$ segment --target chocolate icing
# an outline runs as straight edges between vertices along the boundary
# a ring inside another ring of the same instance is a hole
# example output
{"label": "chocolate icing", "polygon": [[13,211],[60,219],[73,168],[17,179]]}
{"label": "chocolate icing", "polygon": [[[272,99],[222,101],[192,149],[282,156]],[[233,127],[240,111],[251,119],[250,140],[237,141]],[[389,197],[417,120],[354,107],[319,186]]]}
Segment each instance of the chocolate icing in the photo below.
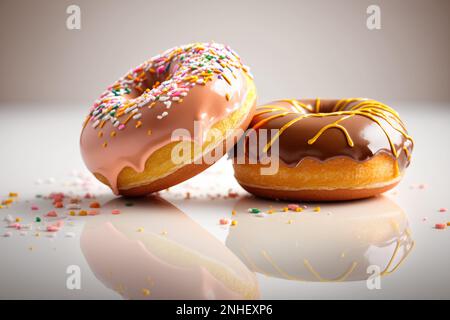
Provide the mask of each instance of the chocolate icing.
{"label": "chocolate icing", "polygon": [[[256,114],[252,120],[250,127],[255,128],[257,132],[258,146],[260,137],[263,133],[260,129],[280,129],[292,120],[299,119],[284,130],[278,137],[279,147],[279,158],[286,166],[296,166],[305,158],[309,157],[324,161],[336,157],[348,157],[358,161],[367,161],[379,153],[385,153],[397,160],[397,169],[401,171],[409,165],[410,157],[413,147],[413,140],[408,134],[403,124],[394,110],[374,100],[356,98],[358,99],[332,100],[307,99],[303,100],[281,100],[257,107]],[[253,152],[247,147],[247,154],[256,157],[261,156],[264,150]],[[270,141],[270,133],[266,131],[268,141]],[[336,121],[339,126],[333,126]],[[267,150],[270,155],[271,148]]]}

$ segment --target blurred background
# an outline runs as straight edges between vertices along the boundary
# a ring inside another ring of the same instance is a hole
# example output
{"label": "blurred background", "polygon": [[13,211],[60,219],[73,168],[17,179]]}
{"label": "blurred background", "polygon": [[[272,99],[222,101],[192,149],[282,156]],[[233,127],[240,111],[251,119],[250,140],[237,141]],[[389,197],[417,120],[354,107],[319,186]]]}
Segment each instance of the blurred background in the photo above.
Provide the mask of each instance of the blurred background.
{"label": "blurred background", "polygon": [[[54,109],[63,104],[77,105],[85,109],[110,84],[131,68],[152,56],[170,47],[191,42],[212,40],[228,44],[240,54],[244,62],[251,67],[256,80],[261,102],[284,97],[335,97],[366,96],[385,101],[420,101],[450,102],[450,36],[450,1],[444,0],[373,0],[267,1],[245,0],[205,0],[185,1],[175,0],[153,1],[83,0],[0,0],[0,105],[36,103],[51,105]],[[381,9],[381,30],[369,30],[366,25],[367,7],[376,3]],[[66,29],[67,7],[76,3],[81,9],[81,30]]]}

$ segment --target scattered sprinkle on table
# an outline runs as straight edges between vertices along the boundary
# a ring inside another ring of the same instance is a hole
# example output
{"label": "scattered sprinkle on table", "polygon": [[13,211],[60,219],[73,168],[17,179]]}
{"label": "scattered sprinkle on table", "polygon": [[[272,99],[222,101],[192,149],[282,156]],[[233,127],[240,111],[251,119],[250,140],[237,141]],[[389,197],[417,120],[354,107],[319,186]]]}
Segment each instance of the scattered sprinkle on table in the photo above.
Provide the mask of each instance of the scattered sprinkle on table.
{"label": "scattered sprinkle on table", "polygon": [[320,212],[321,210],[321,208],[320,207],[316,207],[312,210],[315,212]]}
{"label": "scattered sprinkle on table", "polygon": [[231,222],[231,226],[237,226],[238,222],[236,220],[232,220]]}
{"label": "scattered sprinkle on table", "polygon": [[230,221],[226,218],[221,218],[219,221],[220,224],[223,225],[227,225],[229,222]]}
{"label": "scattered sprinkle on table", "polygon": [[446,229],[447,225],[446,223],[436,223],[435,225],[435,229],[440,229],[438,230]]}
{"label": "scattered sprinkle on table", "polygon": [[92,208],[99,208],[101,207],[99,202],[93,202],[91,203],[90,203],[89,207]]}
{"label": "scattered sprinkle on table", "polygon": [[59,215],[55,212],[57,211],[50,211],[45,215],[48,217],[56,217]]}
{"label": "scattered sprinkle on table", "polygon": [[111,213],[114,215],[117,215],[121,213],[119,209],[114,209],[114,211],[113,209]]}
{"label": "scattered sprinkle on table", "polygon": [[142,290],[142,294],[145,296],[149,296],[150,294],[150,290],[146,288],[143,288]]}
{"label": "scattered sprinkle on table", "polygon": [[125,203],[125,206],[130,207],[134,205],[132,202],[129,202]]}
{"label": "scattered sprinkle on table", "polygon": [[440,207],[439,212],[443,213],[448,211],[448,209],[446,208],[441,208]]}
{"label": "scattered sprinkle on table", "polygon": [[261,211],[260,209],[256,208],[250,208],[249,207],[248,212],[253,214],[260,213]]}

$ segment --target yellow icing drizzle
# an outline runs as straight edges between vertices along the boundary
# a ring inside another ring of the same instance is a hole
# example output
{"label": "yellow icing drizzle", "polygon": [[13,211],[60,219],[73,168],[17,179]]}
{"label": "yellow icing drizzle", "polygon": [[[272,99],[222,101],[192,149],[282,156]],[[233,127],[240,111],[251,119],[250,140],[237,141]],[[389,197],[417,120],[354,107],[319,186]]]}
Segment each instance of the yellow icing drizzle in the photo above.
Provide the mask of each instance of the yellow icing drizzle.
{"label": "yellow icing drizzle", "polygon": [[[396,149],[391,135],[380,120],[384,121],[396,131],[400,133],[405,139],[410,141],[414,146],[414,142],[411,136],[407,134],[406,129],[397,112],[388,106],[378,101],[362,98],[349,98],[340,100],[332,107],[332,112],[326,113],[320,113],[321,100],[316,98],[314,107],[293,99],[285,99],[280,101],[289,103],[293,106],[295,111],[291,111],[286,107],[274,105],[269,105],[258,107],[259,112],[256,115],[279,111],[280,113],[273,115],[261,120],[254,125],[252,129],[258,129],[264,124],[276,118],[282,117],[289,114],[295,114],[300,113],[297,117],[291,120],[281,127],[277,133],[266,145],[263,150],[267,152],[274,142],[279,138],[282,133],[295,123],[303,119],[313,117],[344,116],[340,119],[323,127],[311,138],[306,142],[310,145],[314,144],[328,129],[335,128],[342,131],[349,146],[354,148],[354,143],[352,138],[346,128],[341,122],[354,116],[359,115],[367,118],[376,123],[384,133],[388,141],[392,153],[396,160],[395,171],[396,176],[399,172],[398,159],[403,150],[408,160],[410,160],[410,152],[405,145],[399,150]],[[304,114],[304,109],[310,113]]]}

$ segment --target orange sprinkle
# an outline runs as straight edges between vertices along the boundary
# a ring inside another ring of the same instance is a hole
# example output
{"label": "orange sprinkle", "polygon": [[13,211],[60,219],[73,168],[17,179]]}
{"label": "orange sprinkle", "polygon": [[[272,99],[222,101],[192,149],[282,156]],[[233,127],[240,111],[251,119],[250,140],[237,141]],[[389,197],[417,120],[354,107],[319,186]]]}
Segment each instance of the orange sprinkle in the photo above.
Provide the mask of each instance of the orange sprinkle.
{"label": "orange sprinkle", "polygon": [[142,122],[141,121],[137,121],[136,125],[135,126],[136,128],[140,128],[142,126]]}
{"label": "orange sprinkle", "polygon": [[225,96],[227,101],[231,100],[230,99],[230,96],[227,92]]}
{"label": "orange sprinkle", "polygon": [[91,203],[90,203],[89,207],[92,208],[100,208],[101,206],[99,202],[93,202]]}
{"label": "orange sprinkle", "polygon": [[105,142],[101,145],[105,148],[107,147],[107,142]]}
{"label": "orange sprinkle", "polygon": [[55,202],[54,207],[57,208],[63,208],[64,206],[62,202]]}
{"label": "orange sprinkle", "polygon": [[116,132],[114,131],[113,130],[110,134],[111,137],[115,137],[116,136]]}
{"label": "orange sprinkle", "polygon": [[85,210],[80,210],[79,213],[80,216],[86,216],[87,215],[87,211]]}
{"label": "orange sprinkle", "polygon": [[231,81],[229,79],[225,74],[221,74],[225,81],[230,85],[231,85]]}
{"label": "orange sprinkle", "polygon": [[321,208],[319,207],[315,207],[313,211],[316,212],[320,212],[321,210]]}
{"label": "orange sprinkle", "polygon": [[103,132],[101,131],[98,132],[98,136],[99,138],[103,137]]}
{"label": "orange sprinkle", "polygon": [[236,211],[234,210],[232,210],[232,214],[233,216],[236,215]]}
{"label": "orange sprinkle", "polygon": [[18,193],[14,192],[10,192],[9,195],[9,197],[18,197]]}
{"label": "orange sprinkle", "polygon": [[150,129],[148,129],[147,134],[148,135],[150,136],[152,134],[152,130]]}

